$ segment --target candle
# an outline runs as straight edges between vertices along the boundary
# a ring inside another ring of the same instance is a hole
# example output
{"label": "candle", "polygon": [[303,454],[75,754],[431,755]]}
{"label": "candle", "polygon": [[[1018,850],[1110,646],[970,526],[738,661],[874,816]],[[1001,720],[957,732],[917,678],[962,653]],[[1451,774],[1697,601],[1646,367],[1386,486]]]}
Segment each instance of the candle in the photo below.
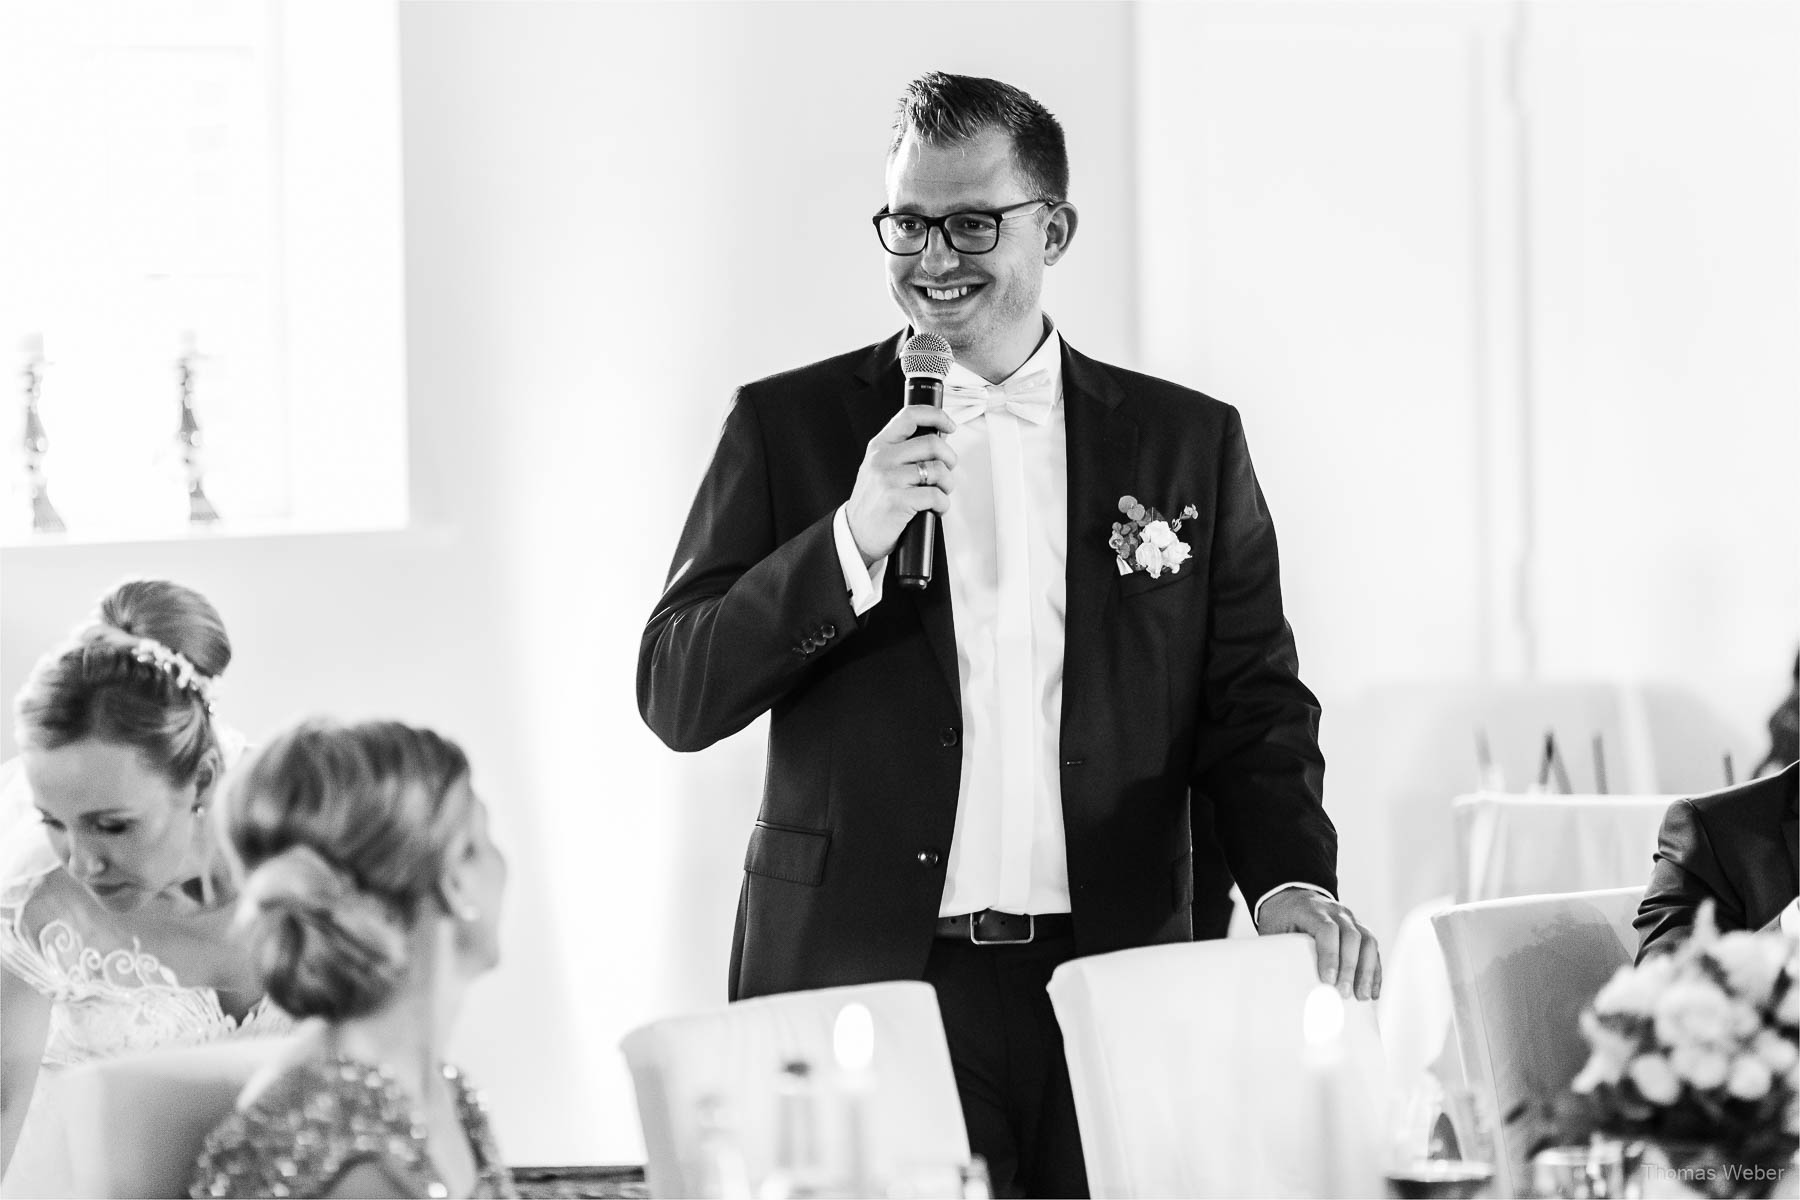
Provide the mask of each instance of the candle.
{"label": "candle", "polygon": [[1478,772],[1477,786],[1479,790],[1490,792],[1503,792],[1505,788],[1504,774],[1493,759],[1487,734],[1484,728],[1478,726],[1475,731]]}
{"label": "candle", "polygon": [[866,1006],[853,1002],[840,1010],[834,1026],[833,1045],[840,1085],[844,1097],[847,1195],[864,1198],[874,1194],[868,1159],[866,1108],[873,1083],[871,1067],[874,1047],[873,1017]]}
{"label": "candle", "polygon": [[1336,1108],[1338,1074],[1344,1059],[1343,1034],[1345,1022],[1344,999],[1334,987],[1320,982],[1308,993],[1302,1013],[1303,1052],[1302,1059],[1317,1110],[1315,1161],[1317,1169],[1312,1194],[1318,1197],[1332,1197],[1346,1194],[1342,1175],[1343,1145]]}

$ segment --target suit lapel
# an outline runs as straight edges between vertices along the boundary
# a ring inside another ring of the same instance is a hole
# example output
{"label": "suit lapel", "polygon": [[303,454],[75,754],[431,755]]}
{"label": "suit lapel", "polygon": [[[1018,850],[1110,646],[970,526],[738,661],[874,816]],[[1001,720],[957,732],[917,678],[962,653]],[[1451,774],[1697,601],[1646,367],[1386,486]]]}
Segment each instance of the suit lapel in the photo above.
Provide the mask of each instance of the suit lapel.
{"label": "suit lapel", "polygon": [[1064,679],[1062,751],[1079,756],[1084,750],[1069,741],[1070,732],[1092,727],[1096,704],[1104,705],[1106,698],[1099,694],[1106,643],[1103,627],[1108,600],[1115,593],[1116,557],[1108,545],[1119,497],[1134,490],[1139,431],[1122,389],[1091,360],[1071,349],[1065,340],[1063,358],[1068,471]]}
{"label": "suit lapel", "polygon": [[[916,611],[925,635],[952,694],[960,704],[960,684],[944,537],[940,528],[934,560],[932,584],[921,593],[902,588],[892,574],[893,560],[889,559],[889,574],[883,582],[883,597],[897,597]],[[846,397],[847,413],[856,444],[864,447],[899,409],[904,388],[904,379],[897,354],[904,331],[876,346],[857,372],[857,377],[865,386]]]}
{"label": "suit lapel", "polygon": [[847,391],[844,398],[845,409],[855,443],[864,447],[900,407],[904,381],[898,358],[900,334],[896,335],[874,346],[853,372],[861,387]]}

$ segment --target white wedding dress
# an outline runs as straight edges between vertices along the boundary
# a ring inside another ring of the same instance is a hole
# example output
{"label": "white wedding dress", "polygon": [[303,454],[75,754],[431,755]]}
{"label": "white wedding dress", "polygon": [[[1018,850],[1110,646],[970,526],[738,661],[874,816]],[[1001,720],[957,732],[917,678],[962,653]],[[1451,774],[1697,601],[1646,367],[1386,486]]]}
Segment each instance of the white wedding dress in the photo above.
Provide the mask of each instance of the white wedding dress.
{"label": "white wedding dress", "polygon": [[0,964],[53,1002],[41,1067],[50,1073],[93,1060],[155,1048],[194,1045],[229,1037],[284,1032],[293,1022],[264,997],[239,1020],[223,1010],[218,994],[212,987],[186,985],[134,939],[130,945],[109,943],[73,909],[61,914],[45,886],[62,868],[39,824],[16,759],[0,767],[0,831],[4,831],[6,861],[0,865]]}

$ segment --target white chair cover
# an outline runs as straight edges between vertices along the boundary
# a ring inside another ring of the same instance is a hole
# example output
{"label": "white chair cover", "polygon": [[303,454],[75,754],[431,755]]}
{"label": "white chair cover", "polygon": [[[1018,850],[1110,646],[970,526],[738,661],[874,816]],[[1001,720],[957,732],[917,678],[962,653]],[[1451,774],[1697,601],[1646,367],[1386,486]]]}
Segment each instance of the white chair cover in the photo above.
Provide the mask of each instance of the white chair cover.
{"label": "white chair cover", "polygon": [[873,1089],[867,1104],[870,1172],[879,1180],[917,1169],[967,1165],[970,1151],[934,988],[924,982],[910,981],[833,988],[762,997],[652,1022],[629,1033],[620,1043],[634,1080],[647,1157],[647,1183],[657,1197],[700,1196],[704,1168],[700,1153],[700,1103],[708,1095],[721,1099],[752,1182],[765,1178],[774,1167],[777,1125],[775,1097],[783,1064],[801,1058],[828,1079],[834,1068],[833,1035],[837,1015],[847,1003],[861,1003],[870,1010],[874,1026]]}
{"label": "white chair cover", "polygon": [[229,1114],[250,1076],[281,1052],[285,1038],[233,1039],[197,1047],[163,1050],[96,1062],[39,1078],[28,1119],[0,1190],[7,1197],[186,1197],[204,1137]]}
{"label": "white chair cover", "polygon": [[1523,1100],[1551,1100],[1565,1089],[1587,1059],[1587,1048],[1578,1026],[1579,1014],[1620,966],[1633,962],[1638,941],[1631,924],[1644,890],[1642,886],[1580,893],[1534,896],[1458,905],[1432,917],[1448,965],[1458,1042],[1469,1085],[1488,1106],[1496,1139],[1496,1186],[1502,1196],[1520,1195],[1529,1183],[1525,1125],[1505,1119]]}
{"label": "white chair cover", "polygon": [[1383,987],[1377,1010],[1394,1096],[1403,1096],[1426,1074],[1435,1075],[1446,1089],[1464,1084],[1454,1042],[1452,996],[1442,951],[1431,923],[1432,917],[1450,907],[1453,899],[1447,895],[1430,900],[1407,913],[1392,944],[1383,948]]}
{"label": "white chair cover", "polygon": [[1064,1036],[1091,1193],[1095,1197],[1380,1196],[1386,1131],[1385,1072],[1373,1004],[1349,1002],[1339,1064],[1329,1070],[1307,1065],[1301,1014],[1317,979],[1312,941],[1300,934],[1150,947],[1073,960],[1058,969],[1048,987]]}
{"label": "white chair cover", "polygon": [[1676,797],[1660,795],[1481,794],[1459,796],[1452,805],[1460,870],[1457,893],[1459,903],[1533,895],[1557,894],[1641,886],[1649,879],[1663,815]]}

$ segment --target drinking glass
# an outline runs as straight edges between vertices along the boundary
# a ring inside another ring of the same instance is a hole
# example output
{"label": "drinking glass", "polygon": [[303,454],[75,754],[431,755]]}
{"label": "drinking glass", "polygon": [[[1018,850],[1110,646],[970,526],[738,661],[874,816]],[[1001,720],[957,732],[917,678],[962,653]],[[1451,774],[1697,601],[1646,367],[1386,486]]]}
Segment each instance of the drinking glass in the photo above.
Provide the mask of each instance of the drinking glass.
{"label": "drinking glass", "polygon": [[1626,1195],[1629,1175],[1623,1146],[1619,1142],[1597,1141],[1590,1145],[1569,1145],[1548,1148],[1537,1154],[1531,1164],[1531,1196],[1555,1200],[1617,1200]]}
{"label": "drinking glass", "polygon": [[887,1200],[992,1200],[992,1192],[985,1161],[980,1155],[973,1155],[970,1163],[914,1162],[899,1169],[888,1182],[885,1191]]}
{"label": "drinking glass", "polygon": [[1402,1198],[1434,1197],[1455,1200],[1491,1195],[1495,1144],[1492,1120],[1480,1098],[1470,1088],[1444,1086],[1434,1075],[1421,1075],[1407,1091],[1396,1113],[1385,1172],[1390,1196]]}

